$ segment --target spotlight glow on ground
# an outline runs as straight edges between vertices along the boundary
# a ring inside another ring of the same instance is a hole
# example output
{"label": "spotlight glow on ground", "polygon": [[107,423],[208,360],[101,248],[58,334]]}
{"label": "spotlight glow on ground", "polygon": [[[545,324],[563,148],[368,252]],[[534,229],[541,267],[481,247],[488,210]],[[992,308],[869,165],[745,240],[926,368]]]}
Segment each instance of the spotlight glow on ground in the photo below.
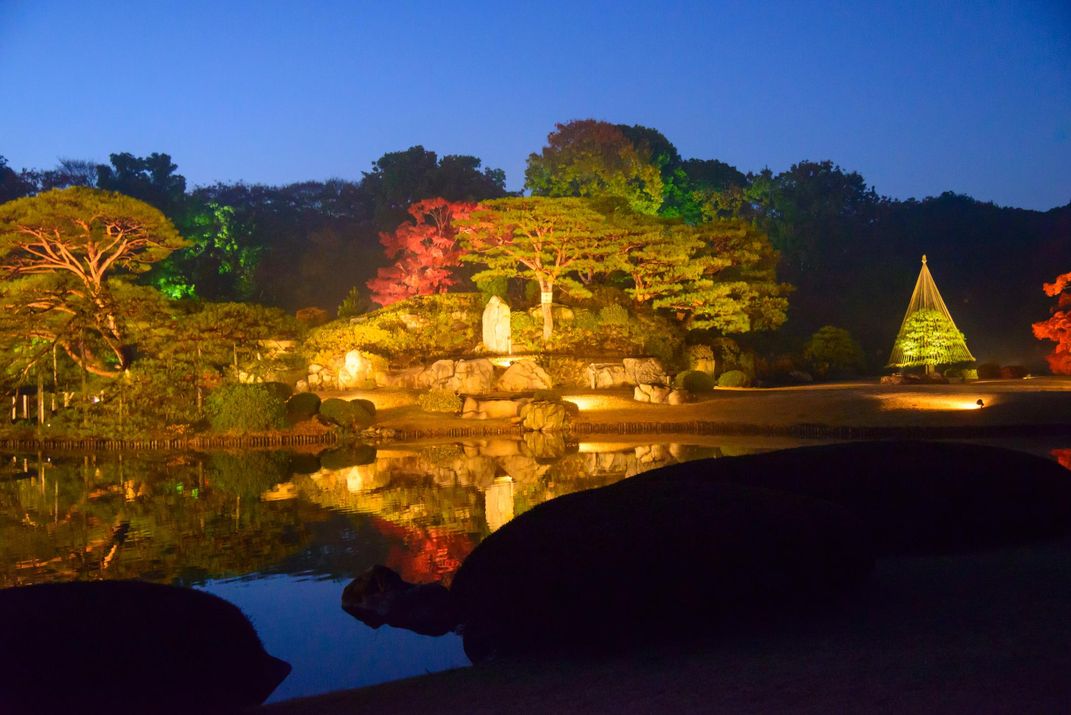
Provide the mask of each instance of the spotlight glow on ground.
{"label": "spotlight glow on ground", "polygon": [[985,407],[993,406],[996,398],[991,394],[970,396],[910,393],[900,394],[876,395],[872,396],[881,403],[881,409],[885,411],[900,410],[933,411],[953,411],[982,409],[983,405],[978,405],[978,399],[982,400]]}

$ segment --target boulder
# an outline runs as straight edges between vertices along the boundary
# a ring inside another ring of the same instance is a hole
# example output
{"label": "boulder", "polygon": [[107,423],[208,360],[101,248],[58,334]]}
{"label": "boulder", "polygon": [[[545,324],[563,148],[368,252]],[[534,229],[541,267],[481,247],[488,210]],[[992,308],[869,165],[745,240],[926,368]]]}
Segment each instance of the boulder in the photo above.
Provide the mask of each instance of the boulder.
{"label": "boulder", "polygon": [[482,330],[483,344],[488,351],[501,354],[508,354],[512,352],[511,329],[511,312],[509,307],[499,296],[492,296],[485,307],[482,317]]}
{"label": "boulder", "polygon": [[0,634],[0,711],[7,713],[71,713],[82,712],[171,713],[234,712],[261,704],[289,673],[290,665],[266,653],[252,625],[236,606],[220,598],[194,589],[132,581],[94,581],[27,586],[0,590],[0,612],[6,615]]}
{"label": "boulder", "polygon": [[692,395],[689,391],[682,389],[673,389],[666,398],[666,403],[672,405],[679,405],[689,403],[692,399]]}
{"label": "boulder", "polygon": [[607,389],[619,387],[629,384],[624,365],[620,363],[591,363],[586,367],[585,372],[586,383],[589,389]]}
{"label": "boulder", "polygon": [[342,596],[342,608],[348,613],[373,628],[377,628],[384,624],[413,631],[424,635],[437,636],[447,633],[457,625],[457,619],[448,590],[439,583],[415,584],[404,581],[396,572],[382,565],[375,565],[345,587]]}
{"label": "boulder", "polygon": [[626,358],[622,361],[627,383],[632,385],[645,384],[669,385],[669,379],[659,359],[653,358]]}
{"label": "boulder", "polygon": [[455,361],[444,359],[435,362],[423,372],[420,378],[420,383],[422,387],[446,389],[454,375],[455,371]]}
{"label": "boulder", "polygon": [[497,381],[497,389],[508,392],[525,392],[550,389],[553,387],[553,382],[547,372],[534,362],[529,360],[524,360],[512,363]]}
{"label": "boulder", "polygon": [[805,497],[730,484],[703,484],[690,480],[625,480],[612,485],[565,495],[543,503],[514,518],[479,544],[456,573],[451,590],[460,618],[466,651],[475,662],[491,656],[544,650],[629,647],[637,641],[752,624],[757,628],[776,616],[829,603],[834,596],[862,581],[873,566],[863,526],[845,508]]}
{"label": "boulder", "polygon": [[670,388],[662,385],[640,384],[634,388],[634,399],[641,402],[650,403],[661,404],[666,402],[671,392]]}
{"label": "boulder", "polygon": [[695,461],[640,475],[639,480],[703,483],[719,482],[771,489],[837,503],[857,514],[867,526],[878,554],[935,553],[1011,545],[1028,540],[1059,535],[1071,529],[1071,480],[1066,470],[1050,460],[1020,452],[978,445],[909,441],[879,441],[808,447],[748,456]]}
{"label": "boulder", "polygon": [[488,359],[478,359],[476,360],[459,360],[454,367],[454,374],[447,382],[446,387],[462,394],[483,394],[491,391],[494,380],[494,366]]}
{"label": "boulder", "polygon": [[544,400],[534,400],[521,407],[519,414],[523,429],[531,431],[553,431],[565,429],[569,421],[569,416],[566,406],[560,402]]}

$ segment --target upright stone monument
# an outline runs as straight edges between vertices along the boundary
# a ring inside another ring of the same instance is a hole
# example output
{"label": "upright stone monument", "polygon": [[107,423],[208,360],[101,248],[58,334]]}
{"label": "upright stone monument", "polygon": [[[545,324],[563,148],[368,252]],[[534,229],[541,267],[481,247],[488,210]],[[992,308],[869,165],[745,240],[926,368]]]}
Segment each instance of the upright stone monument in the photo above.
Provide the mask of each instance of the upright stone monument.
{"label": "upright stone monument", "polygon": [[482,316],[483,338],[484,345],[490,352],[509,355],[512,351],[511,328],[511,312],[509,307],[499,296],[492,296],[486,306]]}

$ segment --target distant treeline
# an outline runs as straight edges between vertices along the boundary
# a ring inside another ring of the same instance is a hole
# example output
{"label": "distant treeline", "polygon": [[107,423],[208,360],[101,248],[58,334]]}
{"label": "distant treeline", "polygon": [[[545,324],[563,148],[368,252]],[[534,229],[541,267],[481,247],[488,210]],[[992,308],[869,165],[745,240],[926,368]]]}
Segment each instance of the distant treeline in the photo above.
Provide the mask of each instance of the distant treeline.
{"label": "distant treeline", "polygon": [[[1040,285],[1071,268],[1071,204],[1044,212],[1000,207],[950,192],[921,200],[899,201],[880,196],[860,175],[828,162],[803,161],[776,175],[769,170],[747,173],[716,159],[683,159],[668,138],[653,129],[583,119],[558,126],[540,151],[529,155],[525,189],[536,195],[623,198],[635,212],[674,218],[693,224],[724,219],[748,219],[764,232],[781,255],[777,279],[794,285],[787,324],[775,333],[744,336],[765,352],[793,351],[820,326],[833,324],[847,329],[860,340],[872,368],[883,365],[909,298],[923,252],[955,321],[979,360],[1040,365],[1047,348],[1031,336],[1030,323],[1047,318],[1050,303]],[[292,311],[316,305],[332,314],[355,286],[364,293],[366,282],[388,263],[378,237],[401,224],[411,203],[430,197],[472,202],[506,196],[504,173],[471,156],[443,156],[416,146],[382,156],[359,180],[333,179],[274,186],[239,183],[190,188],[168,154],[111,154],[109,164],[64,159],[53,170],[13,169],[0,156],[0,202],[71,185],[94,186],[133,196],[160,209],[191,244],[154,268],[146,279],[172,297],[196,297],[217,301],[251,301]]]}

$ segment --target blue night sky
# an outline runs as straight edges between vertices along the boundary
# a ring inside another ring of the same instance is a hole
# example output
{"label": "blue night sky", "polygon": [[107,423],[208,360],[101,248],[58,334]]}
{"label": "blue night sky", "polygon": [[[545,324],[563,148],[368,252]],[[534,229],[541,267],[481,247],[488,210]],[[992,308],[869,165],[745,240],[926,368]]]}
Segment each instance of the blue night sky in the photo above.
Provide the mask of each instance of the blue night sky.
{"label": "blue night sky", "polygon": [[889,3],[748,2],[306,2],[63,2],[48,0],[0,0],[0,152],[13,167],[50,168],[60,156],[105,161],[110,152],[169,152],[191,184],[233,181],[276,183],[336,177],[358,179],[382,153],[420,144],[441,154],[472,154],[505,171],[510,189],[521,188],[526,155],[539,149],[556,122],[589,117],[654,127],[674,142],[684,157],[718,158],[746,171],[785,169],[797,161],[829,159],[861,174],[882,194],[900,198],[929,196],[950,190],[1006,205],[1045,210],[1071,201],[1071,5],[1061,2],[911,2]]}

